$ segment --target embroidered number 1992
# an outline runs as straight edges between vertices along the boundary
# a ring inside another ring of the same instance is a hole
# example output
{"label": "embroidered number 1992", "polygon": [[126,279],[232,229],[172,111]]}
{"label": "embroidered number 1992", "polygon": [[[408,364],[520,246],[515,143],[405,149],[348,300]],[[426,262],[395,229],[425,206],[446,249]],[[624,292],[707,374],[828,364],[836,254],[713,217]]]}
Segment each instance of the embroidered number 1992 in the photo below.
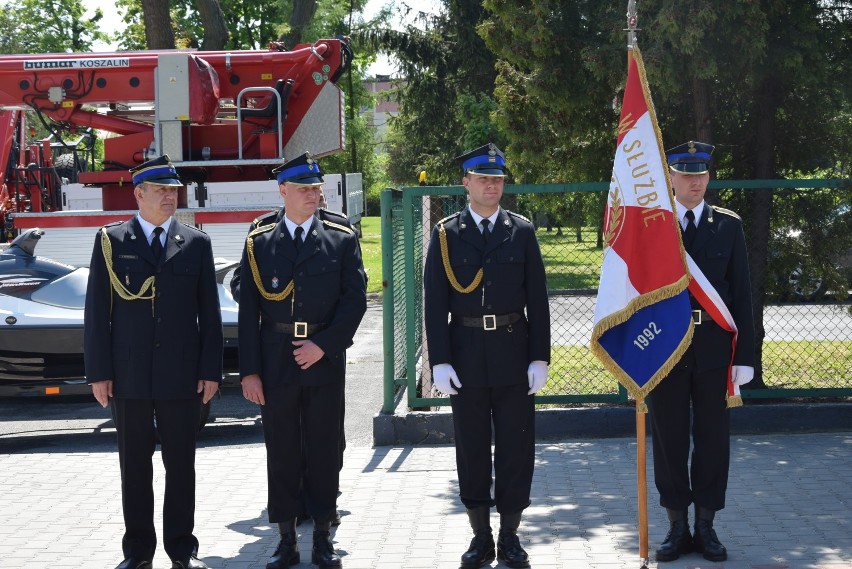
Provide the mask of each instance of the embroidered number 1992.
{"label": "embroidered number 1992", "polygon": [[633,343],[641,350],[643,350],[650,345],[650,342],[658,336],[663,331],[657,327],[656,323],[650,322],[647,328],[646,327]]}

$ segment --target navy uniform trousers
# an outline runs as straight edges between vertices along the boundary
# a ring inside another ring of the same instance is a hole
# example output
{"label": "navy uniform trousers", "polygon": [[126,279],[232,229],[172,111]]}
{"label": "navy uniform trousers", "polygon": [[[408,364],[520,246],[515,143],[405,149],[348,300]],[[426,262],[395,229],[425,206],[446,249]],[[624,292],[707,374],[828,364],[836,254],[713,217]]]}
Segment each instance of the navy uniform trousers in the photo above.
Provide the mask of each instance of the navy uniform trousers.
{"label": "navy uniform trousers", "polygon": [[[669,375],[647,397],[651,420],[655,482],[660,494],[660,504],[665,508],[682,511],[692,503],[716,512],[724,508],[729,466],[729,412],[726,401],[727,367],[700,371],[696,367],[695,348],[690,347]],[[690,438],[694,446],[690,462]],[[704,322],[701,326],[716,326],[716,324]]]}
{"label": "navy uniform trousers", "polygon": [[[163,501],[163,532],[164,548],[171,559],[184,560],[197,553],[199,543],[193,534],[195,502],[195,475],[194,464],[197,432],[200,419],[200,399],[171,399],[157,400],[113,398],[112,403],[115,413],[122,488],[122,499],[125,527],[122,548],[126,558],[153,559],[157,541],[154,524],[153,457],[158,436],[161,443],[162,458],[166,475],[165,493]],[[156,415],[157,433],[153,424]]]}
{"label": "navy uniform trousers", "polygon": [[267,467],[269,494],[269,520],[274,523],[286,521],[304,512],[320,522],[332,520],[335,515],[341,458],[339,434],[342,428],[344,382],[339,382],[316,386],[304,386],[295,382],[284,384],[274,390],[265,392],[266,403],[261,409],[267,456]]}
{"label": "navy uniform trousers", "polygon": [[[534,396],[527,395],[528,383],[504,386],[488,387],[464,387],[458,390],[458,395],[451,395],[456,451],[456,458],[461,501],[468,509],[496,505],[500,513],[511,514],[529,507],[535,455],[535,413]],[[495,447],[493,464],[496,475],[492,500],[492,422]]]}

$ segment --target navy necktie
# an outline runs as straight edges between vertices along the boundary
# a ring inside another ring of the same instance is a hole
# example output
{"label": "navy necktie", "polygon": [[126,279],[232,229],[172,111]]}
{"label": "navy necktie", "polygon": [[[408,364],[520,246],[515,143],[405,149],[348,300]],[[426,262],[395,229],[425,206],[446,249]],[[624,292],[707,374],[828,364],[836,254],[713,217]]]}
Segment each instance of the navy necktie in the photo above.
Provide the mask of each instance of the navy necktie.
{"label": "navy necktie", "polygon": [[297,252],[299,252],[303,243],[302,237],[304,232],[303,226],[298,226],[295,230],[295,234],[294,241],[296,248]]}
{"label": "navy necktie", "polygon": [[480,223],[482,227],[482,231],[483,241],[487,244],[490,233],[489,227],[490,223],[490,220],[486,218],[483,218]]}
{"label": "navy necktie", "polygon": [[158,263],[162,255],[163,250],[163,246],[161,240],[161,235],[164,230],[162,227],[156,226],[153,231],[153,238],[151,242],[151,248],[155,259]]}
{"label": "navy necktie", "polygon": [[687,219],[687,224],[683,232],[684,244],[687,249],[690,248],[694,240],[697,230],[695,222],[695,216],[693,210],[688,210],[685,215],[686,221]]}

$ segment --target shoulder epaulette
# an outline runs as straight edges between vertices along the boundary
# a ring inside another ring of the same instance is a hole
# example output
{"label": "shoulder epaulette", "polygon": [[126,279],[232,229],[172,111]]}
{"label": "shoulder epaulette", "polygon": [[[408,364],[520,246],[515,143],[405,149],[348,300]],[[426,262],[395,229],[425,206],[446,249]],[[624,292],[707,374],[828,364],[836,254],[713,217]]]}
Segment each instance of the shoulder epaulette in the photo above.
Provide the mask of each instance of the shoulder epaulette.
{"label": "shoulder epaulette", "polygon": [[263,214],[254,219],[251,223],[257,227],[268,224],[276,220],[280,211],[281,210],[275,210],[270,212]]}
{"label": "shoulder epaulette", "polygon": [[349,223],[348,217],[344,213],[330,210],[323,208],[321,208],[318,210],[321,216],[327,216],[336,218],[344,220]]}
{"label": "shoulder epaulette", "polygon": [[179,222],[181,225],[189,229],[202,233],[206,235],[207,233],[203,230],[199,228],[192,225],[189,225],[185,223],[181,222]]}
{"label": "shoulder epaulette", "polygon": [[507,213],[510,215],[518,218],[529,223],[532,223],[531,220],[520,214],[510,211],[507,210]]}
{"label": "shoulder epaulette", "polygon": [[323,219],[322,221],[324,225],[350,234],[354,234],[354,230],[344,225],[333,222]]}
{"label": "shoulder epaulette", "polygon": [[259,234],[273,230],[277,226],[273,224],[266,224],[258,227],[249,233],[248,238],[250,238]]}
{"label": "shoulder epaulette", "polygon": [[729,215],[738,219],[742,218],[735,212],[731,210],[717,206],[711,206],[713,210],[723,214]]}
{"label": "shoulder epaulette", "polygon": [[460,212],[456,212],[438,221],[438,224],[441,224],[453,218],[457,217],[462,213]]}
{"label": "shoulder epaulette", "polygon": [[109,235],[109,230],[113,228],[117,227],[126,222],[123,221],[116,221],[106,224],[101,227],[100,231]]}

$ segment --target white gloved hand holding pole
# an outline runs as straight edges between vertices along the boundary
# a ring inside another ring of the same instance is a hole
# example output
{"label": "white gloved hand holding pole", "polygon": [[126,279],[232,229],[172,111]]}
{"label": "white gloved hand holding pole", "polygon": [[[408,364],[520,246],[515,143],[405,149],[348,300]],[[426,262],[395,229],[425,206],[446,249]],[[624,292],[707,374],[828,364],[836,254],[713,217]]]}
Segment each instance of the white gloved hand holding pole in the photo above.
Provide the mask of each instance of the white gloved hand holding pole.
{"label": "white gloved hand holding pole", "polygon": [[433,383],[442,393],[453,395],[458,393],[453,387],[454,384],[456,388],[461,388],[462,385],[452,365],[450,364],[439,364],[432,367]]}
{"label": "white gloved hand holding pole", "polygon": [[750,382],[754,376],[754,367],[750,366],[742,366],[734,365],[732,368],[732,382],[734,386],[741,386]]}
{"label": "white gloved hand holding pole", "polygon": [[530,363],[528,367],[528,379],[529,389],[528,394],[530,395],[534,394],[544,387],[547,381],[548,373],[548,365],[546,361],[536,360]]}

